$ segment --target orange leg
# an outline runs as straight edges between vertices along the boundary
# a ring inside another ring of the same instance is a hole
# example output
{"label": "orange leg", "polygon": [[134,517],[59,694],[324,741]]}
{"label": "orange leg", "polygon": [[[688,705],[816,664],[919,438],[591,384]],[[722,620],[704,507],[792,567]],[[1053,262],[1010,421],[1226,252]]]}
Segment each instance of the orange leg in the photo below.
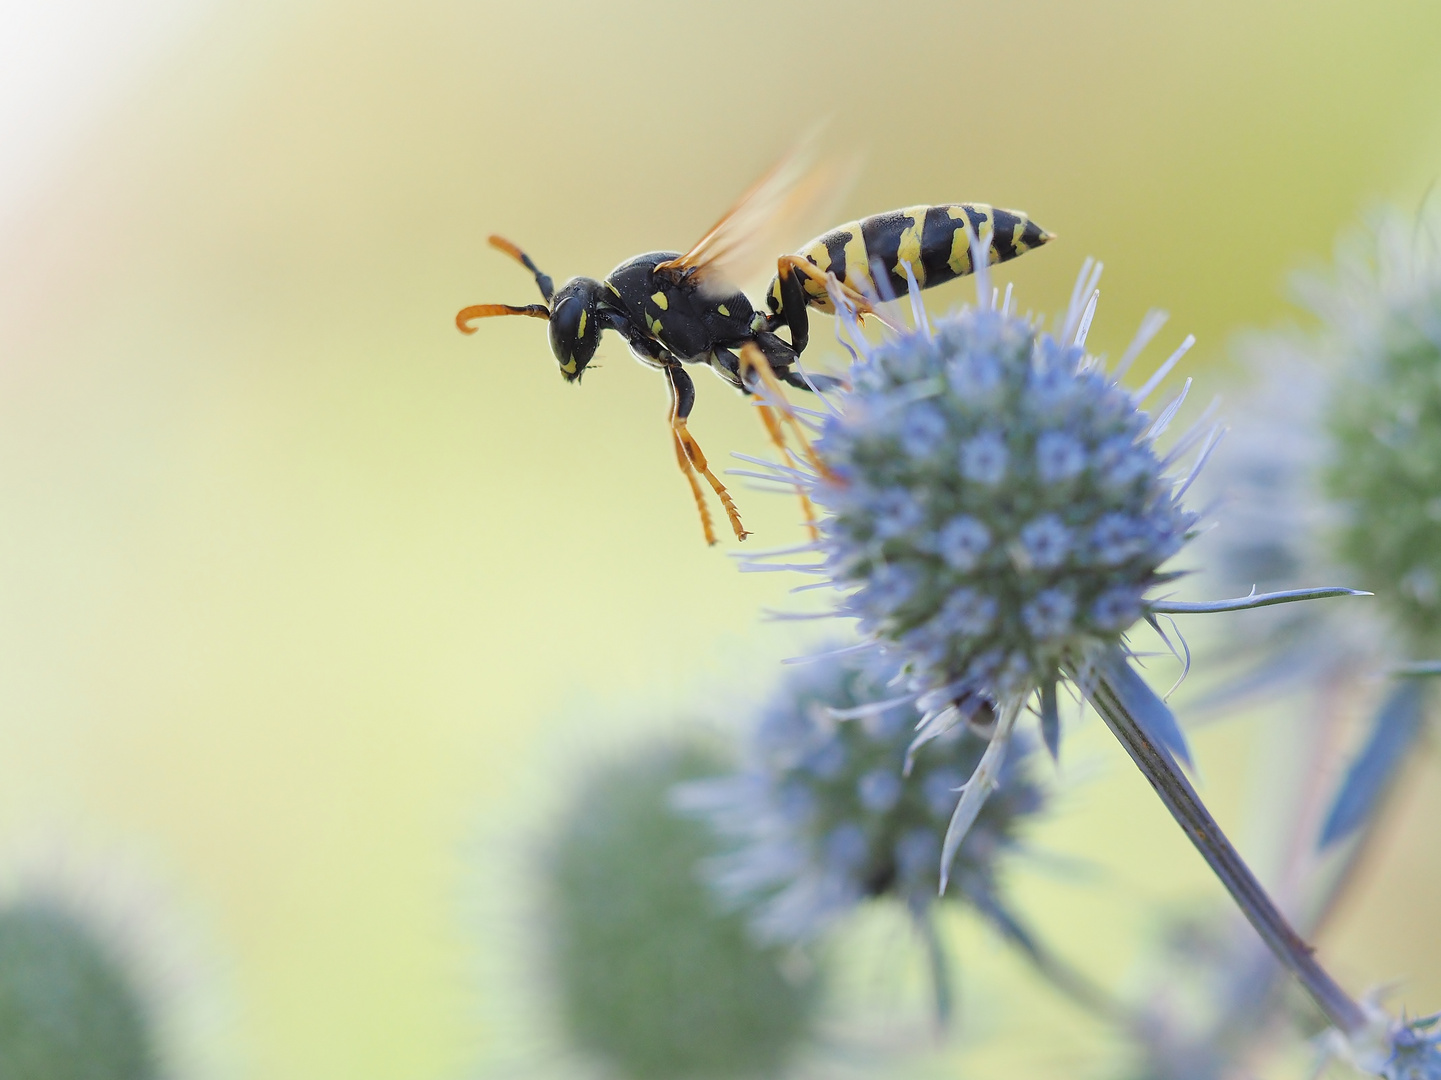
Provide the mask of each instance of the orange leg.
{"label": "orange leg", "polygon": [[818,287],[823,295],[827,295],[826,288],[828,280],[835,280],[839,290],[855,311],[858,317],[872,316],[878,319],[885,325],[898,332],[902,329],[875,308],[864,294],[848,284],[823,271],[803,257],[794,255],[785,255],[778,260],[778,270],[782,275],[790,272],[797,273]]}
{"label": "orange leg", "polygon": [[[699,445],[688,430],[686,420],[678,417],[672,417],[672,430],[679,445],[692,467],[703,475],[719,498],[737,540],[744,541],[750,534],[744,529],[735,503],[723,484],[708,467],[707,461]],[[702,507],[702,518],[708,534],[708,543],[715,543],[709,524],[708,514]],[[700,490],[693,473],[688,473],[693,489],[699,498]]]}
{"label": "orange leg", "polygon": [[717,541],[714,531],[710,512],[706,504],[703,491],[697,479],[689,456],[679,436],[674,429],[674,418],[672,418],[672,437],[678,464],[689,484],[700,516],[706,543],[713,546]]}
{"label": "orange leg", "polygon": [[[748,371],[754,371],[759,379],[772,394],[772,401],[777,403],[775,409],[781,420],[789,424],[804,458],[818,473],[829,478],[831,474],[829,470],[813,451],[807,433],[792,411],[784,404],[786,400],[782,388],[760,347],[748,342],[740,350],[740,371],[743,378]],[[780,442],[783,446],[784,440],[782,435]],[[777,423],[778,432],[781,426]]]}
{"label": "orange leg", "polygon": [[695,476],[697,471],[705,478],[720,500],[736,538],[742,541],[749,535],[743,527],[737,508],[725,487],[709,468],[705,456],[698,443],[688,431],[687,418],[694,400],[694,385],[679,364],[675,363],[664,368],[671,391],[669,422],[678,463],[689,483],[700,514],[707,544],[716,544],[716,539],[709,512],[705,504],[703,492]]}
{"label": "orange leg", "polygon": [[[787,463],[793,466],[797,463],[794,455],[786,443],[783,431],[772,407],[764,404],[756,405],[763,423],[773,443],[778,449]],[[820,534],[816,524],[816,519],[813,505],[804,489],[798,485],[794,488],[801,505],[807,531],[812,540],[820,540]]]}

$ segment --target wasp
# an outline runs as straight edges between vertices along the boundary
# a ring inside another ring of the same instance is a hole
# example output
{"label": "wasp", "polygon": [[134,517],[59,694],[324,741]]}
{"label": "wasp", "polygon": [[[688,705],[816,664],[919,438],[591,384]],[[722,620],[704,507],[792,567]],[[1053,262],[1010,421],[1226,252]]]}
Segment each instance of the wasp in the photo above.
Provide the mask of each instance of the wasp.
{"label": "wasp", "polygon": [[[797,361],[809,342],[809,310],[834,313],[828,280],[859,314],[875,314],[874,300],[908,293],[912,282],[922,290],[973,272],[971,239],[989,234],[989,264],[1010,260],[1053,239],[1024,213],[972,202],[925,205],[881,213],[831,229],[793,253],[780,256],[761,312],[735,283],[758,240],[794,210],[804,191],[790,162],[783,162],[742,197],[688,252],[650,252],[625,260],[601,280],[576,276],[557,289],[526,252],[501,236],[489,236],[489,243],[521,264],[533,276],[544,303],[527,305],[483,304],[462,308],[455,320],[462,333],[474,334],[476,319],[499,316],[527,316],[547,321],[551,347],[566,382],[579,383],[606,330],[620,334],[640,363],[664,373],[669,389],[668,425],[678,466],[689,482],[708,545],[717,541],[699,478],[703,478],[718,498],[738,541],[748,536],[734,502],[687,427],[696,392],[686,365],[704,364],[742,394],[781,395],[780,383],[805,391],[822,391],[839,385],[841,380],[799,371]],[[777,417],[767,404],[759,407],[771,439],[790,457]]]}

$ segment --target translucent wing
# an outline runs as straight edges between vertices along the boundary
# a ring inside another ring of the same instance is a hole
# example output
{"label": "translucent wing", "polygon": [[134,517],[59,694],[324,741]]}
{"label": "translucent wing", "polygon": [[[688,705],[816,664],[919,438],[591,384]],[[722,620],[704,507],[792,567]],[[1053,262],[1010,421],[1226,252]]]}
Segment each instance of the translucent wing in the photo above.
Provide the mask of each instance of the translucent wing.
{"label": "translucent wing", "polygon": [[730,292],[749,282],[774,274],[776,259],[806,241],[834,213],[857,171],[857,161],[814,161],[813,138],[801,144],[756,182],[686,254],[658,265],[656,271],[692,281],[706,294]]}

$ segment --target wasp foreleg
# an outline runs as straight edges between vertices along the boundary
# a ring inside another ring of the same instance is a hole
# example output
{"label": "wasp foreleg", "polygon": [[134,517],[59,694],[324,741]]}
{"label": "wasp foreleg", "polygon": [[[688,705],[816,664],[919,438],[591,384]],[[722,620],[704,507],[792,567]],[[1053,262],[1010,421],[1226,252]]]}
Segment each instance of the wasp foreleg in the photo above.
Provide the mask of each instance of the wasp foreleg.
{"label": "wasp foreleg", "polygon": [[679,465],[689,481],[700,514],[707,544],[715,544],[716,540],[702,491],[695,477],[697,471],[703,475],[720,500],[737,540],[743,540],[749,535],[744,528],[733,500],[725,487],[709,468],[706,458],[695,438],[688,432],[687,419],[694,402],[694,383],[678,363],[669,363],[664,368],[671,391],[670,425]]}

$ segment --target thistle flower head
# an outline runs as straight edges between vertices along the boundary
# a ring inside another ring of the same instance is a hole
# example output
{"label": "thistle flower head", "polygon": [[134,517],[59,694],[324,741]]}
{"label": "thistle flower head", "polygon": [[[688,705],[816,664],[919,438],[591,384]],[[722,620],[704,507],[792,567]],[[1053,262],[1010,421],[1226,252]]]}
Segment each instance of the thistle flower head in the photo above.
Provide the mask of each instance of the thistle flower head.
{"label": "thistle flower head", "polygon": [[571,1045],[632,1080],[776,1075],[809,1034],[816,984],[813,973],[801,972],[784,951],[754,942],[741,912],[721,910],[699,878],[698,864],[718,849],[705,823],[674,814],[666,799],[672,785],[720,771],[713,753],[662,747],[596,771],[582,787],[549,855],[548,943],[562,1024]]}
{"label": "thistle flower head", "polygon": [[1335,1032],[1329,1033],[1321,1045],[1327,1054],[1348,1062],[1362,1072],[1388,1080],[1441,1080],[1441,1014],[1412,1020],[1387,1018],[1372,1002],[1368,1007],[1371,1022],[1367,1027],[1347,1037]]}
{"label": "thistle flower head", "polygon": [[815,448],[830,472],[816,487],[815,498],[827,511],[823,544],[827,568],[838,585],[855,587],[844,604],[863,632],[905,649],[920,685],[973,699],[1015,700],[1083,666],[1145,614],[1145,593],[1163,579],[1158,568],[1182,547],[1197,519],[1182,508],[1153,441],[1152,423],[1129,394],[1089,359],[1080,344],[1062,343],[1014,315],[992,309],[970,309],[936,323],[935,332],[902,335],[873,349],[854,367],[844,413],[828,420]]}
{"label": "thistle flower head", "polygon": [[[1333,268],[1298,279],[1298,293],[1321,321],[1314,332],[1269,332],[1246,339],[1244,357],[1262,377],[1247,401],[1233,411],[1235,436],[1211,477],[1226,499],[1225,522],[1206,543],[1214,567],[1237,585],[1267,584],[1297,571],[1339,577],[1375,592],[1376,601],[1339,619],[1311,606],[1268,619],[1255,619],[1228,640],[1244,667],[1238,683],[1245,688],[1291,681],[1334,697],[1336,682],[1390,666],[1408,675],[1435,675],[1441,643],[1441,353],[1441,267],[1436,216],[1417,218],[1392,211],[1341,243]],[[1407,682],[1378,693],[1371,728],[1335,796],[1320,836],[1323,847],[1344,839],[1373,817],[1422,732],[1430,709],[1426,688]]]}
{"label": "thistle flower head", "polygon": [[[809,461],[815,472],[777,467],[827,511],[814,547],[824,561],[809,567],[845,593],[838,612],[858,618],[863,646],[900,653],[922,719],[911,752],[994,702],[997,717],[991,736],[951,816],[941,854],[941,890],[953,857],[1001,782],[1010,737],[1021,711],[1035,697],[1043,736],[1054,754],[1058,740],[1057,683],[1069,679],[1092,703],[1271,949],[1301,977],[1329,1019],[1348,1032],[1361,1023],[1361,1010],[1316,963],[1213,820],[1176,763],[1190,760],[1177,719],[1134,669],[1124,635],[1142,617],[1159,631],[1159,615],[1240,610],[1353,593],[1345,588],[1302,589],[1209,602],[1175,602],[1147,595],[1170,576],[1161,567],[1192,536],[1197,519],[1179,503],[1215,443],[1197,426],[1162,455],[1155,443],[1180,408],[1186,389],[1153,419],[1139,408],[1192,343],[1191,337],[1132,395],[1117,382],[1162,322],[1150,315],[1116,368],[1108,372],[1082,350],[1099,295],[1084,269],[1060,334],[1053,337],[1010,313],[1010,291],[998,311],[985,274],[976,274],[980,305],[930,327],[910,278],[916,329],[873,347],[860,334],[837,281],[828,278],[829,293],[855,347],[851,386],[825,416]],[[1184,480],[1168,471],[1178,455],[1205,439]],[[973,237],[973,265],[984,268],[979,242]]]}
{"label": "thistle flower head", "polygon": [[[912,289],[917,328],[874,346],[859,332],[852,310],[834,285],[832,299],[853,344],[851,384],[820,425],[812,477],[788,468],[826,512],[815,547],[823,561],[817,567],[844,596],[836,613],[855,618],[869,644],[898,652],[922,717],[912,751],[991,704],[998,712],[995,733],[952,817],[942,852],[943,870],[998,781],[1011,729],[1034,694],[1047,747],[1057,752],[1057,684],[1069,678],[1087,694],[1100,677],[1138,704],[1154,738],[1184,760],[1186,744],[1174,719],[1130,669],[1123,636],[1137,621],[1165,610],[1227,610],[1276,599],[1252,598],[1215,605],[1159,607],[1147,594],[1171,576],[1160,569],[1193,534],[1197,519],[1179,501],[1214,444],[1216,432],[1195,428],[1163,455],[1155,445],[1186,397],[1186,388],[1153,419],[1140,407],[1194,342],[1189,336],[1135,394],[1117,382],[1166,320],[1153,311],[1113,371],[1086,354],[1084,345],[1095,310],[1099,267],[1087,262],[1059,335],[1042,333],[1034,321],[1011,313],[1010,294],[998,310],[985,275],[977,275],[981,304],[929,325]],[[1187,477],[1169,471],[1178,455],[1203,442]]]}
{"label": "thistle flower head", "polygon": [[1331,446],[1322,485],[1341,513],[1332,538],[1336,557],[1354,569],[1361,585],[1376,592],[1415,651],[1424,655],[1441,647],[1441,544],[1436,543],[1441,524],[1441,259],[1435,219],[1418,221],[1396,213],[1382,217],[1371,231],[1340,251],[1334,277],[1303,280],[1302,296],[1322,320],[1322,329],[1310,348],[1336,375],[1324,423]]}
{"label": "thistle flower head", "polygon": [[1393,1029],[1390,1042],[1390,1055],[1382,1067],[1381,1075],[1387,1080],[1441,1080],[1441,1025],[1441,1013],[1427,1018],[1398,1024]]}
{"label": "thistle flower head", "polygon": [[150,1005],[133,974],[113,949],[76,914],[50,898],[35,897],[15,901],[0,911],[0,1075],[22,1078],[121,1080],[144,1080],[161,1074]]}
{"label": "thistle flower head", "polygon": [[[918,715],[913,705],[884,703],[899,669],[895,661],[834,658],[795,669],[767,705],[751,739],[745,767],[736,775],[684,785],[674,796],[681,806],[703,815],[735,846],[709,864],[709,877],[727,900],[752,904],[754,930],[763,940],[796,941],[811,938],[868,897],[895,896],[918,912],[936,896],[941,839],[959,790],[985,750],[985,739],[965,727],[952,730],[916,756],[908,777],[902,775]],[[996,883],[997,866],[1023,819],[1041,808],[1041,792],[1026,776],[1022,753],[1008,761],[1001,784],[960,850],[955,873],[960,897],[989,905]]]}

